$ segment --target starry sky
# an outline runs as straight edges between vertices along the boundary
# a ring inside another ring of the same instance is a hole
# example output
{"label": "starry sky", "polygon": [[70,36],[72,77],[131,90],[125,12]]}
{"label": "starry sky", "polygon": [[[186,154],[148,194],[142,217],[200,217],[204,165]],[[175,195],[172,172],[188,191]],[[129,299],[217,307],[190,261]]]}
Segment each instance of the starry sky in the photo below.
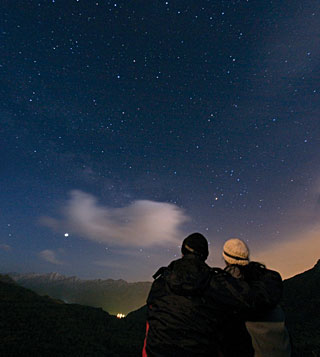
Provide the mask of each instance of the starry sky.
{"label": "starry sky", "polygon": [[196,231],[206,235],[210,244],[209,265],[223,266],[221,252],[224,241],[231,237],[239,237],[249,244],[252,259],[261,261],[288,277],[312,267],[320,256],[320,23],[320,3],[316,0],[296,1],[262,0],[113,0],[2,0],[0,6],[0,149],[0,272],[56,272],[86,278],[121,278],[131,281],[149,280],[157,268],[180,256],[180,245],[185,236]]}

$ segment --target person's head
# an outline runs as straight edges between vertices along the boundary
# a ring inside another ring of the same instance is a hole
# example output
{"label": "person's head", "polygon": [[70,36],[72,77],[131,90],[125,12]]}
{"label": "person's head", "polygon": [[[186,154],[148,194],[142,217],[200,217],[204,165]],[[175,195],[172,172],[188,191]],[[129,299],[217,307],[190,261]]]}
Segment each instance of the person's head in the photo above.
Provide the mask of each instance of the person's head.
{"label": "person's head", "polygon": [[193,254],[198,256],[205,261],[207,258],[209,254],[208,247],[208,242],[207,240],[202,234],[198,233],[193,233],[184,239],[181,249],[182,254],[185,255],[189,254]]}
{"label": "person's head", "polygon": [[225,261],[227,265],[234,265],[232,264],[240,265],[244,265],[242,266],[249,264],[249,250],[246,244],[241,240],[237,238],[233,238],[226,241],[223,247],[223,252],[222,254]]}

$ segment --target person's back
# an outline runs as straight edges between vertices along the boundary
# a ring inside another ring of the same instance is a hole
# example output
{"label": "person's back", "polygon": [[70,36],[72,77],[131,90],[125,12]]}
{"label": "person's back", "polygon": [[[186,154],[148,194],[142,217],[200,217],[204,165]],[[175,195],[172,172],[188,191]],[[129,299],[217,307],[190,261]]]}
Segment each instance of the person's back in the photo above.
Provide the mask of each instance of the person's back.
{"label": "person's back", "polygon": [[284,313],[281,307],[278,304],[277,307],[264,312],[263,314],[255,316],[255,318],[250,321],[246,321],[246,327],[251,337],[253,346],[255,353],[254,357],[264,357],[268,356],[277,357],[286,357],[291,356],[291,351],[289,335],[285,325],[285,318]]}
{"label": "person's back", "polygon": [[[205,262],[208,255],[208,248],[206,239],[200,234],[193,234],[185,239],[182,246],[183,257],[171,263],[168,267],[162,268],[154,275],[155,280],[152,285],[147,301],[148,306],[146,335],[143,352],[143,356],[158,357],[182,356],[187,357],[222,356],[223,327],[227,320],[231,322],[236,312],[249,311],[256,305],[265,304],[273,305],[275,301],[277,302],[281,294],[280,290],[274,297],[269,294],[267,286],[263,284],[251,290],[248,284],[243,281],[234,278],[228,273],[218,268],[210,268]],[[246,356],[253,356],[253,350],[251,346],[252,353]]]}
{"label": "person's back", "polygon": [[144,356],[186,356],[207,356],[212,349],[214,355],[218,355],[219,347],[214,345],[209,337],[211,333],[215,335],[215,323],[207,316],[206,303],[204,292],[209,285],[212,272],[205,260],[208,255],[208,245],[206,240],[201,234],[193,234],[185,239],[182,246],[183,257],[171,263],[168,267],[160,268],[154,276],[155,280],[150,291],[147,301],[148,310],[147,323],[147,331],[144,349]]}
{"label": "person's back", "polygon": [[[289,335],[285,325],[285,315],[279,304],[276,307],[259,309],[250,314],[247,318],[245,325],[247,330],[250,335],[255,357],[287,357],[291,356],[291,348]],[[225,270],[238,279],[242,279],[249,283],[252,281],[258,281],[271,272],[262,264],[249,261],[249,251],[246,245],[241,240],[235,239],[231,239],[224,244],[223,256],[227,264]],[[243,336],[243,343],[246,344],[248,342],[244,333]],[[237,327],[243,329],[241,320]],[[235,357],[238,355],[234,354]]]}
{"label": "person's back", "polygon": [[216,333],[214,321],[210,321],[210,317],[208,317],[203,292],[205,290],[211,275],[210,268],[196,256],[187,254],[182,258],[171,263],[168,268],[165,268],[159,271],[160,276],[156,278],[147,300],[148,310],[148,317],[147,356],[207,356],[210,351],[217,352],[219,348],[212,343],[208,336]]}

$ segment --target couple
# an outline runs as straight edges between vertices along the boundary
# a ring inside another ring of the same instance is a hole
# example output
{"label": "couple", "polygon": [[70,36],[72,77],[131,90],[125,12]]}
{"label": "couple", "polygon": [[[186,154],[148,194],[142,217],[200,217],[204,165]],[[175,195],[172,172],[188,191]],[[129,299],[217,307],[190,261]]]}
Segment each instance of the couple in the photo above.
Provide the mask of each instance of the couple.
{"label": "couple", "polygon": [[147,301],[148,307],[146,333],[142,355],[144,357],[203,357],[207,356],[218,357],[261,357],[287,357],[291,355],[289,338],[284,322],[283,310],[278,306],[282,293],[282,279],[277,272],[266,269],[264,265],[249,261],[249,251],[245,243],[238,239],[231,239],[226,242],[223,249],[223,257],[227,265],[224,270],[217,268],[210,268],[205,262],[209,254],[207,239],[199,233],[193,233],[184,239],[181,250],[182,258],[171,262],[168,267],[162,267],[153,276],[154,280]]}

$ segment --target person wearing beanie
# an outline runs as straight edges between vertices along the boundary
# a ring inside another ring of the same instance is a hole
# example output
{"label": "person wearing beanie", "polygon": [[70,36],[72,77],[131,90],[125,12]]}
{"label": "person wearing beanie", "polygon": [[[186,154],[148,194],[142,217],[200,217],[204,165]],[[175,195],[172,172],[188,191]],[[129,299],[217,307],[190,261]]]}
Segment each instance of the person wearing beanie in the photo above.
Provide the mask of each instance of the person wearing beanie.
{"label": "person wearing beanie", "polygon": [[[210,268],[206,263],[209,252],[207,239],[200,233],[193,233],[183,240],[181,248],[182,258],[173,261],[166,267],[160,268],[153,276],[154,280],[147,299],[147,311],[146,332],[142,354],[143,357],[191,357],[224,356],[222,344],[224,340],[221,334],[224,324],[232,322],[235,315],[254,311],[257,305],[262,306],[274,306],[279,300],[281,296],[281,278],[278,291],[269,291],[270,277],[250,285],[242,279],[236,279],[220,268]],[[246,357],[253,356],[253,348],[251,352]],[[271,280],[276,278],[272,275]]]}
{"label": "person wearing beanie", "polygon": [[184,255],[189,254],[193,254],[199,256],[201,260],[206,260],[209,254],[208,247],[208,243],[206,239],[202,234],[198,233],[193,233],[184,239],[181,249],[181,253]]}
{"label": "person wearing beanie", "polygon": [[[224,356],[246,356],[253,346],[255,357],[287,357],[291,356],[290,338],[285,325],[285,318],[284,313],[280,305],[271,308],[259,307],[244,318],[241,316],[234,320],[232,324],[227,325],[227,329],[224,333],[225,341],[223,345],[225,345]],[[251,262],[249,258],[250,254],[249,249],[245,242],[237,238],[231,238],[224,243],[222,255],[226,265],[225,271],[226,271],[236,278],[247,282],[258,281],[271,272],[263,264],[256,262]],[[232,336],[233,342],[231,345],[228,340],[228,336]]]}
{"label": "person wearing beanie", "polygon": [[237,238],[232,238],[227,241],[224,245],[223,250],[223,257],[225,261],[228,265],[232,265],[232,264],[244,266],[248,264],[249,264],[249,250],[246,244],[241,240]]}

